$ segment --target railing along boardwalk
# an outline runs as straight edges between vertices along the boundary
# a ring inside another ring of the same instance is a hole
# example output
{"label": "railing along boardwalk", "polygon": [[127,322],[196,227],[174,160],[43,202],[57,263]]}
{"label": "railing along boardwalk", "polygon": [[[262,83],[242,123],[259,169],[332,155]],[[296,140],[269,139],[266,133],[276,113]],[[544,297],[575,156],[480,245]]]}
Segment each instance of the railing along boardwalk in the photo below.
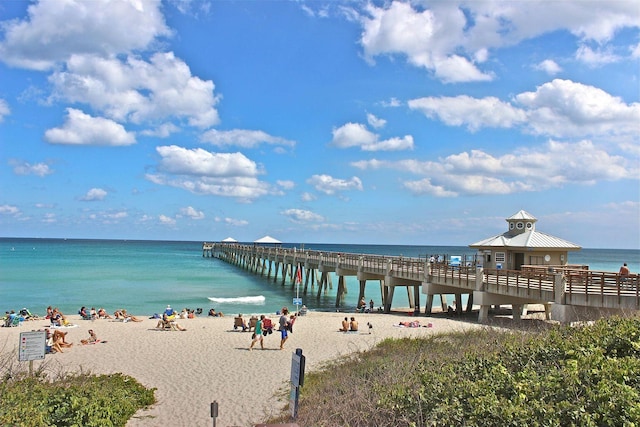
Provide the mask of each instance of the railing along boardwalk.
{"label": "railing along boardwalk", "polygon": [[[471,299],[478,292],[514,298],[514,301],[529,301],[545,304],[551,303],[598,308],[640,310],[640,287],[639,276],[635,274],[624,277],[615,272],[590,271],[584,267],[568,266],[523,266],[521,270],[484,269],[476,263],[475,258],[463,259],[461,265],[449,265],[444,257],[442,262],[430,262],[428,256],[422,258],[308,250],[294,248],[222,243],[203,243],[203,256],[212,256],[262,275],[277,281],[280,273],[283,286],[288,279],[292,285],[297,267],[305,271],[304,293],[317,282],[318,286],[318,295],[332,286],[329,272],[333,272],[339,279],[336,306],[342,305],[346,287],[343,280],[345,276],[356,276],[360,282],[360,294],[358,300],[364,295],[364,287],[367,280],[380,280],[384,312],[390,311],[395,286],[406,287],[411,306],[417,313],[420,309],[420,289],[440,289],[434,293],[453,294],[469,294]],[[424,311],[430,313],[430,306]]]}

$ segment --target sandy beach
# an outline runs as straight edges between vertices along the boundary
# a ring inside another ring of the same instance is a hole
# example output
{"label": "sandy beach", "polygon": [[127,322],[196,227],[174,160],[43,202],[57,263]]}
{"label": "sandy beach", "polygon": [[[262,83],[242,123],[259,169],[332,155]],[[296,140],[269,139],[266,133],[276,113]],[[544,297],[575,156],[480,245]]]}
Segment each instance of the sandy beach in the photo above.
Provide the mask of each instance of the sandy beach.
{"label": "sandy beach", "polygon": [[[287,404],[288,392],[283,398],[279,391],[288,391],[292,356],[296,348],[301,348],[306,358],[306,372],[318,369],[323,363],[357,351],[369,349],[386,337],[419,337],[477,327],[475,323],[440,317],[414,317],[403,314],[366,314],[311,312],[298,318],[283,351],[279,350],[280,336],[279,331],[265,337],[265,351],[259,348],[249,351],[251,333],[233,330],[233,314],[222,317],[200,317],[178,320],[187,331],[163,331],[156,329],[157,320],[146,318],[140,323],[103,320],[80,320],[78,316],[67,316],[78,327],[66,328],[67,340],[74,343],[73,347],[60,354],[47,355],[44,362],[46,369],[52,372],[87,370],[97,374],[119,372],[132,376],[146,386],[156,388],[157,403],[149,410],[138,412],[127,426],[189,425],[194,426],[211,426],[210,403],[215,400],[220,405],[216,426],[250,426],[264,421],[271,415],[277,413]],[[25,321],[20,327],[0,328],[0,353],[16,351],[20,332],[40,329],[50,324],[48,320]],[[360,324],[358,332],[339,332],[341,319],[354,315]],[[102,343],[91,345],[81,345],[80,340],[88,337],[88,329],[93,329]],[[424,327],[415,328],[398,327],[399,322],[417,321]],[[278,315],[273,314],[268,316],[277,324]]]}

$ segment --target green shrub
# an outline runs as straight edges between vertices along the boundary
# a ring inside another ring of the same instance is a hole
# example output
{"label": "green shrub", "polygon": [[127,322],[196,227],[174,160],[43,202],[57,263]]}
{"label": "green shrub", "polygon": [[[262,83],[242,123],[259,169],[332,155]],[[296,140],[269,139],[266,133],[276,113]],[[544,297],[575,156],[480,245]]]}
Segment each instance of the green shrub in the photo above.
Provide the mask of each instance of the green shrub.
{"label": "green shrub", "polygon": [[[301,392],[298,423],[305,426],[487,426],[640,426],[640,318],[607,318],[583,327],[556,326],[547,330],[532,332],[499,332],[489,329],[416,339],[386,340],[371,351],[355,355],[343,363],[332,364],[322,371],[308,374]],[[288,418],[283,415],[276,422]]]}
{"label": "green shrub", "polygon": [[125,425],[138,409],[147,407],[155,402],[154,389],[147,389],[131,377],[120,374],[94,376],[89,374],[71,374],[50,382],[43,376],[13,378],[0,384],[0,425],[6,425],[26,427],[59,426],[100,426],[104,427]]}

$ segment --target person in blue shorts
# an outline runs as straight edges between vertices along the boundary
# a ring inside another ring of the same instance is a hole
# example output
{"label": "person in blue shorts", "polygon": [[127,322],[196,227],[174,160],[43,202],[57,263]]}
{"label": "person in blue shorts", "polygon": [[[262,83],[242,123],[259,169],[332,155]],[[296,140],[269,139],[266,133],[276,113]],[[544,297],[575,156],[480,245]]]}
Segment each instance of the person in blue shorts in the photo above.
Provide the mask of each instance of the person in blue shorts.
{"label": "person in blue shorts", "polygon": [[288,338],[288,321],[289,323],[288,316],[288,307],[283,307],[281,315],[279,321],[279,330],[281,333],[281,337],[280,350],[284,350],[284,345]]}

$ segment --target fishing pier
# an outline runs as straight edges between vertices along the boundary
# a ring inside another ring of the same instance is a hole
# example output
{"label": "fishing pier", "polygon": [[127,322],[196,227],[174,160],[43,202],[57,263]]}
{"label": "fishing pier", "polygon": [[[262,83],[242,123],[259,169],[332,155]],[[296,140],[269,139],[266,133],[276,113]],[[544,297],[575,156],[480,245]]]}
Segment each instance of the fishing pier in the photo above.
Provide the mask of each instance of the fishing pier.
{"label": "fishing pier", "polygon": [[[359,282],[358,302],[365,294],[365,288],[373,281],[380,291],[383,312],[390,313],[396,288],[403,288],[406,292],[413,315],[431,315],[435,295],[440,295],[443,310],[447,310],[447,295],[454,295],[456,312],[462,313],[462,295],[467,295],[466,311],[470,312],[474,305],[480,306],[478,322],[487,322],[491,306],[512,305],[514,319],[519,320],[528,304],[543,304],[548,318],[565,322],[619,312],[640,310],[640,290],[638,274],[623,276],[614,272],[591,271],[582,266],[560,265],[518,265],[519,269],[484,268],[482,256],[464,257],[453,265],[445,256],[433,258],[426,256],[422,258],[308,250],[297,248],[284,248],[280,246],[232,243],[205,243],[202,248],[204,257],[213,257],[252,272],[282,286],[300,286],[303,296],[315,292],[318,297],[333,287],[333,277],[337,277],[336,308],[344,305],[347,292],[345,277],[356,277]],[[426,295],[425,310],[421,312],[421,295]]]}

